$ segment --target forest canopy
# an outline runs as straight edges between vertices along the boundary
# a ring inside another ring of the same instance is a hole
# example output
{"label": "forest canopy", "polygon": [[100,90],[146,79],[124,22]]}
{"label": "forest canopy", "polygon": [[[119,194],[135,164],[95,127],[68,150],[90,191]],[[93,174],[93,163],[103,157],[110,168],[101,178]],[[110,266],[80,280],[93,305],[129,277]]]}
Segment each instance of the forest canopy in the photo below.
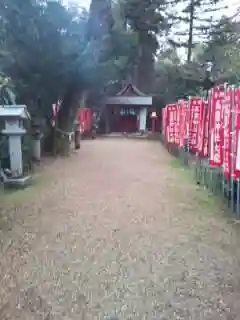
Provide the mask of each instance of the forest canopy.
{"label": "forest canopy", "polygon": [[[70,130],[82,97],[87,97],[93,106],[100,101],[99,97],[117,92],[122,86],[123,82],[130,79],[145,93],[159,96],[163,104],[200,91],[206,74],[206,62],[211,61],[213,66],[211,77],[217,83],[226,81],[237,82],[240,77],[240,35],[239,8],[235,8],[234,15],[226,16],[221,0],[92,0],[88,11],[75,5],[64,6],[61,1],[33,0],[2,0],[0,4],[0,67],[1,77],[10,79],[18,102],[27,104],[32,117],[40,117],[44,119],[47,127],[52,111],[52,104],[61,99],[63,103],[59,114],[59,127],[63,130]],[[180,54],[184,49],[186,54]],[[220,11],[224,14],[215,14]]]}

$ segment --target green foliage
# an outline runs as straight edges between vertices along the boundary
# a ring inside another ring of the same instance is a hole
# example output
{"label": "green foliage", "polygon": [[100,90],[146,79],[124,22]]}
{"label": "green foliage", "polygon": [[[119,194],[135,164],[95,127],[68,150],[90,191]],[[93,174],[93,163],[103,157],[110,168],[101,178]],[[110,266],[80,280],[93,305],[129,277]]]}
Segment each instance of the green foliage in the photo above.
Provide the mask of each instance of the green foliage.
{"label": "green foliage", "polygon": [[154,69],[154,58],[159,47],[158,36],[166,33],[170,27],[164,13],[167,7],[167,0],[157,0],[153,1],[149,0],[122,0],[122,3],[125,20],[126,25],[137,34],[138,44],[138,49],[135,56],[134,63],[135,67],[133,70],[133,76],[137,85],[140,90],[146,93],[150,93],[153,91]]}
{"label": "green foliage", "polygon": [[[172,37],[169,37],[169,42],[173,45],[177,47],[185,47],[187,50],[187,61],[191,62],[192,58],[192,54],[193,50],[197,44],[207,40],[211,29],[214,26],[218,23],[218,19],[216,14],[222,7],[221,5],[223,1],[221,0],[181,0],[176,2],[176,6],[171,7],[168,13],[168,17],[172,23],[175,28],[175,32],[173,33]],[[181,9],[179,11],[179,4]]]}
{"label": "green foliage", "polygon": [[201,52],[195,57],[200,63],[204,61],[213,61],[214,65],[213,74],[216,81],[219,82],[229,81],[235,83],[240,80],[240,54],[239,56],[240,48],[240,24],[229,19],[224,16],[216,27],[212,28],[210,41],[205,45],[203,46]]}
{"label": "green foliage", "polygon": [[66,8],[58,1],[27,0],[22,2],[18,0],[2,0],[0,4],[0,23],[1,27],[0,42],[0,68],[7,77],[11,78],[17,95],[17,102],[27,104],[32,118],[41,118],[45,120],[44,133],[51,134],[50,125],[50,120],[52,113],[52,105],[59,99],[63,100],[58,119],[58,125],[61,130],[68,131],[72,130],[73,122],[80,104],[81,97],[86,91],[90,96],[104,93],[111,83],[122,82],[131,66],[132,58],[135,54],[137,44],[135,34],[120,28],[120,20],[116,24],[113,17],[111,4],[109,0],[92,1],[90,12],[80,11],[75,7]]}
{"label": "green foliage", "polygon": [[[60,1],[34,0],[1,0],[0,5],[0,70],[13,82],[18,102],[27,104],[32,116],[44,118],[47,124],[52,112],[52,104],[61,98],[63,102],[59,118],[59,126],[65,130],[70,130],[81,96],[87,92],[93,105],[99,103],[99,97],[105,94],[112,94],[120,88],[122,81],[131,78],[142,92],[159,94],[164,101],[173,101],[186,95],[198,92],[206,70],[200,66],[209,59],[215,62],[215,77],[231,78],[239,79],[240,62],[239,57],[239,28],[237,24],[225,18],[219,24],[202,14],[215,10],[211,0],[114,0],[92,0],[89,13],[72,6],[66,8]],[[159,41],[164,41],[170,30],[178,34],[171,27],[179,28],[179,23],[187,26],[178,45],[189,47],[192,63],[181,63],[177,50],[170,48],[161,53],[156,60],[156,56],[159,50]],[[1,90],[1,101],[6,101],[9,90],[4,84]],[[205,39],[211,33],[207,43],[194,48],[197,39]],[[183,10],[179,12],[173,10],[176,3],[181,5]]]}
{"label": "green foliage", "polygon": [[22,102],[27,103],[30,108],[36,107],[40,99],[40,105],[45,107],[41,110],[30,110],[44,115],[48,114],[52,103],[65,94],[65,90],[73,77],[78,78],[83,87],[85,84],[84,74],[80,71],[83,65],[80,54],[84,52],[86,45],[84,39],[84,33],[85,19],[79,13],[77,17],[57,2],[48,2],[28,1],[20,2],[16,0],[6,1],[4,0],[0,7],[0,11],[2,19],[3,31],[1,34],[1,40],[3,51],[8,54],[1,54],[0,65],[5,74],[11,77],[15,85],[18,95],[18,99]]}
{"label": "green foliage", "polygon": [[199,83],[195,81],[190,81],[184,78],[182,72],[182,66],[171,64],[167,62],[163,62],[157,66],[156,72],[156,76],[154,88],[154,93],[160,97],[164,104],[175,102],[179,99],[187,99],[189,95],[195,95],[199,93]]}
{"label": "green foliage", "polygon": [[133,32],[126,33],[114,26],[114,22],[111,13],[111,7],[108,0],[93,1],[89,13],[82,11],[77,11],[74,7],[66,8],[57,1],[45,1],[29,0],[22,2],[15,0],[3,0],[0,6],[1,22],[3,31],[0,37],[0,67],[13,81],[20,101],[28,104],[31,113],[38,114],[45,117],[51,113],[51,105],[60,98],[64,98],[73,84],[80,93],[85,90],[102,90],[108,82],[117,80],[128,64],[135,46]]}
{"label": "green foliage", "polygon": [[[3,105],[10,105],[15,103],[15,96],[13,92],[13,86],[12,81],[8,78],[1,74],[0,77],[0,106]],[[0,167],[5,166],[9,167],[9,156],[8,143],[8,139],[5,135],[0,134]],[[4,122],[1,118],[0,121],[0,132],[4,129]]]}
{"label": "green foliage", "polygon": [[15,96],[13,92],[13,87],[14,87],[12,82],[11,79],[8,78],[3,75],[0,74],[0,105],[4,105],[15,104]]}
{"label": "green foliage", "polygon": [[132,28],[134,30],[138,32],[144,32],[153,33],[152,36],[160,33],[165,30],[169,27],[167,20],[165,19],[164,12],[167,7],[167,2],[164,0],[157,0],[153,1],[149,0],[145,0],[141,1],[137,0],[124,0],[124,9],[126,20]]}
{"label": "green foliage", "polygon": [[133,30],[127,30],[125,27],[125,18],[123,14],[122,2],[118,1],[112,3],[108,0],[92,0],[90,8],[90,14],[88,32],[88,37],[97,50],[98,54],[96,55],[98,63],[97,66],[99,69],[98,73],[101,79],[96,85],[94,89],[106,92],[111,91],[112,84],[120,83],[127,78],[128,73],[132,71],[131,70],[137,51],[138,42],[137,35]]}

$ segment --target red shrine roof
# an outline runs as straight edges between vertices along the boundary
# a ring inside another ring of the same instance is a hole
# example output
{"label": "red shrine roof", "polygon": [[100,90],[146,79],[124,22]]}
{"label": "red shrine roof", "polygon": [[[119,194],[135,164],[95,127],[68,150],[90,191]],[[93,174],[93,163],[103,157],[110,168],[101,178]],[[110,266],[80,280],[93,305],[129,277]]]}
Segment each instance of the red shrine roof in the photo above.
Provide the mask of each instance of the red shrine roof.
{"label": "red shrine roof", "polygon": [[138,88],[130,83],[126,85],[121,91],[116,94],[116,96],[145,96],[145,94],[141,92]]}
{"label": "red shrine roof", "polygon": [[151,106],[152,104],[152,97],[148,96],[143,93],[135,86],[130,83],[129,83],[119,92],[117,93],[115,97],[111,97],[107,98],[106,103],[108,105],[126,105],[145,106]]}

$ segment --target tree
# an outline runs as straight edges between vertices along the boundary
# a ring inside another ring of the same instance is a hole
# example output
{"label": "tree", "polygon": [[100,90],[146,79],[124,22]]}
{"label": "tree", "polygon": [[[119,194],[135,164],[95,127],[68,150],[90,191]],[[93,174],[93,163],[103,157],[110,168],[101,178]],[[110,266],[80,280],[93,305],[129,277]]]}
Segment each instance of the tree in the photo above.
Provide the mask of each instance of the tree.
{"label": "tree", "polygon": [[[199,42],[207,39],[209,32],[212,27],[218,23],[218,19],[214,18],[213,15],[222,8],[221,5],[222,0],[181,0],[177,2],[177,6],[172,10],[174,11],[168,13],[169,18],[175,26],[175,28],[183,29],[180,31],[176,31],[174,35],[178,40],[171,38],[169,39],[170,43],[178,47],[185,47],[187,50],[187,62],[190,62],[192,59],[192,55],[193,49]],[[179,8],[182,8],[179,15],[177,12],[179,12]]]}
{"label": "tree", "polygon": [[91,96],[97,95],[95,102],[99,97],[99,93],[106,94],[110,94],[120,89],[123,80],[125,80],[132,67],[133,58],[136,54],[137,48],[137,43],[136,34],[131,30],[126,29],[123,15],[120,11],[122,8],[119,1],[112,3],[108,0],[102,0],[100,1],[92,0],[90,7],[90,14],[88,31],[87,33],[89,41],[96,51],[92,50],[92,59],[96,61],[96,69],[94,73],[95,85],[91,89]]}
{"label": "tree", "polygon": [[135,81],[140,90],[146,93],[151,93],[153,89],[154,63],[154,59],[159,45],[158,40],[158,36],[164,34],[170,27],[165,16],[165,12],[167,5],[165,0],[158,0],[154,1],[148,0],[123,0],[124,13],[126,24],[137,34],[138,42],[138,51],[134,63],[136,72]]}
{"label": "tree", "polygon": [[90,54],[92,47],[86,39],[86,30],[88,18],[85,12],[80,12],[72,9],[74,8],[67,9],[58,2],[52,2],[32,0],[28,0],[21,2],[14,0],[3,0],[0,5],[1,25],[2,29],[0,40],[1,46],[0,55],[1,53],[0,67],[5,74],[11,78],[15,85],[18,101],[27,104],[31,115],[44,118],[48,124],[47,128],[50,129],[50,120],[52,113],[52,104],[56,102],[60,97],[63,101],[58,115],[58,130],[61,132],[67,132],[72,131],[73,122],[79,105],[79,101],[84,91],[89,87],[94,76],[89,77],[95,67],[94,61],[90,61]]}
{"label": "tree", "polygon": [[[42,104],[48,106],[48,113],[51,109],[51,104],[59,98],[64,96],[66,88],[76,71],[76,65],[78,70],[81,70],[82,64],[79,57],[84,51],[84,20],[81,16],[77,21],[59,2],[48,2],[40,5],[37,1],[26,1],[22,3],[13,0],[4,2],[0,7],[2,19],[4,26],[4,32],[1,34],[4,45],[3,49],[6,54],[2,54],[1,61],[1,67],[4,72],[12,78],[16,85],[19,98],[29,104],[36,104],[40,97]],[[81,74],[81,78],[84,82],[83,74]],[[56,19],[56,11],[58,14]]]}
{"label": "tree", "polygon": [[207,44],[203,46],[202,51],[196,56],[196,60],[200,63],[204,61],[213,61],[213,75],[216,81],[219,82],[229,81],[235,83],[239,81],[240,77],[240,59],[239,55],[240,49],[240,23],[224,16],[220,21],[218,25],[212,28],[210,35],[211,35],[210,40]]}
{"label": "tree", "polygon": [[[0,68],[6,76],[11,78],[14,84],[18,101],[27,104],[32,117],[39,117],[45,119],[47,142],[53,141],[52,136],[53,131],[51,126],[52,104],[61,99],[62,103],[58,114],[57,127],[58,137],[67,143],[68,139],[67,133],[72,131],[74,120],[81,101],[88,95],[92,104],[100,102],[99,96],[104,95],[107,89],[111,89],[111,84],[119,84],[130,68],[132,58],[136,49],[135,33],[120,27],[122,22],[113,15],[114,9],[110,0],[92,0],[89,13],[74,7],[66,8],[59,1],[29,0],[24,1],[14,0],[2,0],[0,4],[0,24],[1,28],[0,41]],[[54,143],[47,143],[48,149],[53,151]]]}
{"label": "tree", "polygon": [[191,77],[191,81],[187,76],[185,72],[185,63],[182,63],[179,57],[175,48],[174,47],[166,50],[159,54],[155,66],[155,75],[154,94],[156,94],[165,104],[174,102],[180,99],[186,98],[190,95],[195,95],[199,93],[200,85],[200,81],[197,81]]}
{"label": "tree", "polygon": [[0,74],[0,105],[8,105],[15,104],[15,96],[13,92],[13,84],[11,81],[11,79],[7,78],[2,74]]}

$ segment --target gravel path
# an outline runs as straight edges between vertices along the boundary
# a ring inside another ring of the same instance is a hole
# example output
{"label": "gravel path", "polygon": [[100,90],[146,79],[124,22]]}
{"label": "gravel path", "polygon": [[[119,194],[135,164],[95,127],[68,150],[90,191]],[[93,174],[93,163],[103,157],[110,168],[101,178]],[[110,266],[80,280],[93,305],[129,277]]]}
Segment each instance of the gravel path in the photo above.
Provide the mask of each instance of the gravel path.
{"label": "gravel path", "polygon": [[156,142],[121,139],[101,139],[83,142],[82,150],[68,159],[60,159],[47,166],[42,174],[42,186],[29,188],[21,193],[18,200],[14,195],[11,202],[7,201],[0,217],[0,320],[57,319],[61,320],[102,319],[184,319],[225,320],[240,319],[240,231],[238,226],[229,221],[205,195],[192,183],[187,174],[174,166],[174,159]]}

